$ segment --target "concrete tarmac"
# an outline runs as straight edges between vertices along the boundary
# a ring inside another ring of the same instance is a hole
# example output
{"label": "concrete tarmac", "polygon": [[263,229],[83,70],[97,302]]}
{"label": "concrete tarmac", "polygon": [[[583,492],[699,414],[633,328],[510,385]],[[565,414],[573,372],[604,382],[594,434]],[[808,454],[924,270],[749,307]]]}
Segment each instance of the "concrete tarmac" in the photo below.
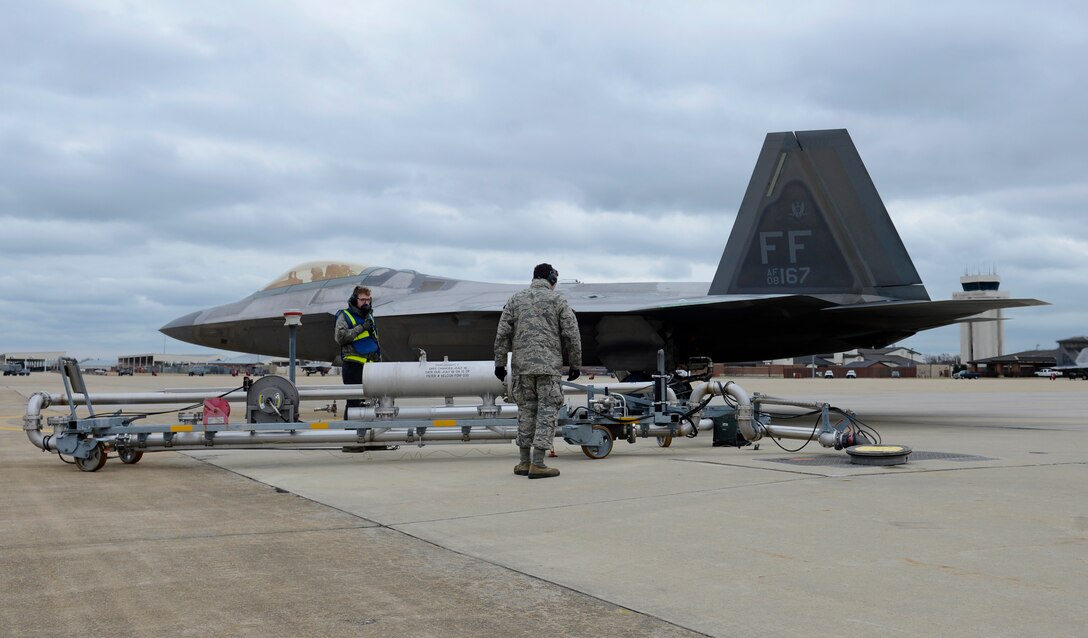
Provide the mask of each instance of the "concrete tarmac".
{"label": "concrete tarmac", "polygon": [[[512,475],[517,450],[511,443],[408,446],[385,452],[214,449],[196,452],[154,452],[132,467],[112,458],[100,472],[85,473],[30,445],[20,427],[26,399],[32,391],[62,392],[57,374],[0,381],[0,626],[13,636],[48,636],[101,631],[117,636],[349,636],[607,635],[628,636],[1082,636],[1088,621],[1083,592],[1088,590],[1088,382],[1044,379],[915,380],[737,378],[746,391],[827,402],[853,410],[888,442],[914,448],[908,464],[888,467],[852,466],[844,452],[763,441],[758,448],[712,448],[709,432],[662,449],[652,441],[618,442],[609,458],[593,460],[557,440],[559,478],[531,481]],[[90,392],[231,384],[231,378],[87,377]],[[334,381],[301,377],[303,384]]]}

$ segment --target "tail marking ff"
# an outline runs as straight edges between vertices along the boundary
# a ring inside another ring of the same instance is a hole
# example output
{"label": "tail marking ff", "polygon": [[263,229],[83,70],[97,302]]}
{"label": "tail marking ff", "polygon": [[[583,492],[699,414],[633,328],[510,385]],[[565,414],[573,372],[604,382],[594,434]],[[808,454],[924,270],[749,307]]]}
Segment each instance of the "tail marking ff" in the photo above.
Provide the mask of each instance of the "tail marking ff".
{"label": "tail marking ff", "polygon": [[833,294],[874,295],[903,300],[929,300],[928,294],[846,129],[768,133],[709,292],[713,294]]}

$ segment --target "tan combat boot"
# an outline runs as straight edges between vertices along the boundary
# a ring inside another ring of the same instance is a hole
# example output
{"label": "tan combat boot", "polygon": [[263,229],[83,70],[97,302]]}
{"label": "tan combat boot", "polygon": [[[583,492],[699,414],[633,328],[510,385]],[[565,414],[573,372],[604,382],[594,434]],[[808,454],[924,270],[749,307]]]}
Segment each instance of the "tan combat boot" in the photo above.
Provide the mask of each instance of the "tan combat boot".
{"label": "tan combat boot", "polygon": [[558,469],[546,467],[543,460],[545,450],[533,448],[531,461],[527,474],[529,479],[546,478],[558,476],[560,473]]}
{"label": "tan combat boot", "polygon": [[514,469],[514,474],[520,476],[527,476],[531,465],[530,458],[530,452],[531,448],[519,448],[520,454],[520,462]]}

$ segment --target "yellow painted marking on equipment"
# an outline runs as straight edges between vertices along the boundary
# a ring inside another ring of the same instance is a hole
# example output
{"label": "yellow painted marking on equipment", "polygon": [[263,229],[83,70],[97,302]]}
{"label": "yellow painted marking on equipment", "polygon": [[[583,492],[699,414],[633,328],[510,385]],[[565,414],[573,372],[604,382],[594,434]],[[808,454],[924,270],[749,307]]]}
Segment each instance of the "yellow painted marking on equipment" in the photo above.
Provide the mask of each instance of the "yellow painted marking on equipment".
{"label": "yellow painted marking on equipment", "polygon": [[435,420],[432,422],[433,426],[438,427],[452,427],[457,425],[457,421],[452,419],[448,420]]}
{"label": "yellow painted marking on equipment", "polygon": [[310,429],[329,429],[329,422],[311,422],[310,425]]}
{"label": "yellow painted marking on equipment", "polygon": [[902,446],[884,445],[860,445],[853,448],[857,452],[902,452],[906,450]]}
{"label": "yellow painted marking on equipment", "polygon": [[13,431],[21,431],[24,429],[21,427],[12,427],[0,426],[0,430]]}
{"label": "yellow painted marking on equipment", "polygon": [[170,432],[189,432],[193,431],[193,426],[189,425],[170,425]]}

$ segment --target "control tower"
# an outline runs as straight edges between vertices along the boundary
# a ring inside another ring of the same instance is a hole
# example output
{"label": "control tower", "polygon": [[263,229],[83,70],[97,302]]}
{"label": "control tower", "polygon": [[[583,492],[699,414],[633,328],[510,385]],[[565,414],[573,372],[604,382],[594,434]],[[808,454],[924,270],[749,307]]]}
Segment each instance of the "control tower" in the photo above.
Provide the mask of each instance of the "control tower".
{"label": "control tower", "polygon": [[[965,362],[998,356],[1004,354],[1004,333],[1003,310],[997,309],[982,313],[960,324],[960,361]],[[999,291],[1000,277],[995,273],[988,274],[965,275],[960,278],[963,292],[953,293],[953,299],[988,299],[1009,298],[1009,292]],[[981,322],[977,319],[989,319]]]}

